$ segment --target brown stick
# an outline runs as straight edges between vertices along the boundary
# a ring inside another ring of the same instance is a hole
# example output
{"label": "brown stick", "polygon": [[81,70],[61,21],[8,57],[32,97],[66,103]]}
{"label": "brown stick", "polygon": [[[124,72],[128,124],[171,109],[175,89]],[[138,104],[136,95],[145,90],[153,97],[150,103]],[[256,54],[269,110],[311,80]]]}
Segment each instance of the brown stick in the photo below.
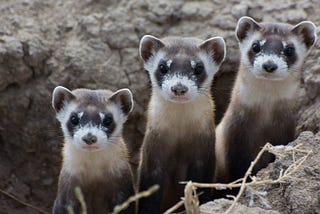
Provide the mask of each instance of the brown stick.
{"label": "brown stick", "polygon": [[10,198],[23,205],[27,207],[29,207],[35,210],[36,210],[41,213],[45,214],[49,214],[49,213],[33,205],[28,203],[21,200],[1,189],[0,188],[0,192]]}
{"label": "brown stick", "polygon": [[200,210],[199,207],[199,200],[196,192],[196,188],[192,183],[190,180],[185,187],[184,192],[184,197],[185,195],[184,202],[185,207],[186,211],[186,214],[199,214]]}
{"label": "brown stick", "polygon": [[168,210],[163,213],[165,214],[171,214],[171,213],[179,208],[184,205],[184,200],[182,200],[180,201],[172,207],[168,209]]}
{"label": "brown stick", "polygon": [[159,185],[152,185],[148,190],[138,193],[133,196],[129,197],[126,201],[121,204],[114,207],[113,214],[117,214],[128,207],[129,207],[130,203],[138,201],[140,198],[147,197],[151,195],[157,191],[159,190]]}

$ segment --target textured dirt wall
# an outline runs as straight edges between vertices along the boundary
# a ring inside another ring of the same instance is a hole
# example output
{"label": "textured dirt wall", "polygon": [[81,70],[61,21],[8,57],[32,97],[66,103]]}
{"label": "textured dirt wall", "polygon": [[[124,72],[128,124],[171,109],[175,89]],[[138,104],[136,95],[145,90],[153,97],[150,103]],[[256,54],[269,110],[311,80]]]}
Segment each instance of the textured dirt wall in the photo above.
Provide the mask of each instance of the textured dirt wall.
{"label": "textured dirt wall", "polygon": [[[196,1],[142,0],[123,1],[111,0],[88,0],[84,1],[68,0],[14,0],[10,1],[0,0],[0,153],[0,188],[1,188],[23,200],[28,201],[46,210],[50,210],[55,195],[57,178],[61,162],[60,151],[62,143],[62,136],[50,102],[52,89],[59,84],[73,89],[79,87],[116,89],[127,86],[133,91],[136,105],[125,130],[127,142],[133,154],[139,147],[144,130],[144,115],[150,91],[148,79],[138,55],[139,39],[145,34],[151,34],[160,37],[169,35],[184,36],[195,36],[203,39],[219,35],[226,39],[227,47],[227,58],[216,78],[213,89],[217,106],[217,119],[219,120],[227,103],[229,91],[238,63],[238,49],[234,34],[235,26],[238,18],[246,14],[260,21],[277,21],[295,23],[307,19],[313,21],[320,27],[320,8],[314,6],[319,2],[303,0],[297,2],[282,0],[273,1],[265,0]],[[320,89],[320,51],[318,45],[312,52],[306,63],[302,79],[302,95],[299,103],[301,107],[298,131],[309,130],[316,132],[320,129],[319,95]],[[6,214],[15,208],[15,213],[32,213],[33,211],[0,194],[0,209]]]}

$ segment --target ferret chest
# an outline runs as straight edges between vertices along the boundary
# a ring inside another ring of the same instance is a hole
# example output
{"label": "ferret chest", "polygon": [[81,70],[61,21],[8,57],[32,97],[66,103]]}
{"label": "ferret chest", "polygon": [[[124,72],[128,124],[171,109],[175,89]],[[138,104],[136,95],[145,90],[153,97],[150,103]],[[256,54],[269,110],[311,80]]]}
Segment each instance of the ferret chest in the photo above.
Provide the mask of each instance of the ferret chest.
{"label": "ferret chest", "polygon": [[126,158],[121,151],[120,148],[108,148],[101,151],[90,152],[86,152],[80,151],[67,144],[66,143],[64,150],[64,163],[63,163],[65,170],[73,176],[78,177],[85,183],[110,177],[120,177],[124,171],[125,172],[128,167],[126,160]]}
{"label": "ferret chest", "polygon": [[190,136],[191,134],[198,135],[206,132],[214,127],[214,113],[214,106],[211,100],[206,97],[204,98],[200,96],[192,102],[183,104],[177,104],[169,102],[164,100],[158,96],[153,96],[153,97],[150,103],[148,125],[152,130],[157,130],[166,133],[170,138],[178,140],[182,140]]}

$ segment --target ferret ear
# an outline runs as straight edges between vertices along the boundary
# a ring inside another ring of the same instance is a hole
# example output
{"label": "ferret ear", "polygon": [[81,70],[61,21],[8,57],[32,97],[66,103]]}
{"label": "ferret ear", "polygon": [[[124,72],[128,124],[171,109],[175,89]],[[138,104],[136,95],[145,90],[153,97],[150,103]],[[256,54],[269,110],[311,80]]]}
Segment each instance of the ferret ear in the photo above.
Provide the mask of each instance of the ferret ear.
{"label": "ferret ear", "polygon": [[199,45],[199,48],[203,50],[209,55],[215,63],[220,64],[224,61],[226,54],[226,45],[224,39],[221,37],[215,37],[208,39],[203,42]]}
{"label": "ferret ear", "polygon": [[52,99],[52,105],[56,112],[58,113],[64,106],[67,103],[74,99],[75,99],[75,97],[70,90],[66,88],[61,86],[57,86],[54,90],[53,92]]}
{"label": "ferret ear", "polygon": [[291,32],[297,36],[302,39],[302,41],[308,49],[312,47],[316,42],[317,37],[316,32],[316,27],[312,22],[308,21],[303,21],[296,25],[295,25],[291,31]]}
{"label": "ferret ear", "polygon": [[238,21],[236,29],[236,36],[239,42],[241,42],[247,37],[249,32],[253,32],[259,30],[260,28],[259,24],[253,19],[251,17],[243,16]]}
{"label": "ferret ear", "polygon": [[149,60],[151,56],[152,56],[161,49],[161,48],[165,46],[161,40],[153,36],[149,35],[145,35],[140,41],[139,51],[141,57],[145,62]]}
{"label": "ferret ear", "polygon": [[132,92],[129,89],[125,88],[123,89],[121,89],[112,94],[112,96],[108,99],[110,100],[118,105],[121,109],[125,115],[128,115],[133,109],[134,104]]}

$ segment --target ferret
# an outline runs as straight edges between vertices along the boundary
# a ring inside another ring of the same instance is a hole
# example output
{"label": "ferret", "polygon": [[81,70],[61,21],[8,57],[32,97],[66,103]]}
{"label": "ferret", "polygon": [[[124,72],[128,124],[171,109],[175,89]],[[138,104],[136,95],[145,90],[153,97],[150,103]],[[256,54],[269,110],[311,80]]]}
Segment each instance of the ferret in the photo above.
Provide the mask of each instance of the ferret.
{"label": "ferret", "polygon": [[[152,93],[148,108],[146,131],[141,150],[141,158],[139,168],[139,190],[143,191],[155,184],[160,185],[160,190],[154,194],[139,201],[139,213],[150,213],[154,214],[163,212],[178,202],[183,195],[184,185],[179,184],[180,181],[213,182],[215,159],[214,147],[215,139],[215,131],[214,115],[215,107],[210,90],[213,78],[225,58],[226,48],[223,38],[219,37],[210,38],[204,41],[194,38],[167,37],[161,40],[150,35],[145,35],[140,42],[140,56],[145,62],[144,67],[148,73],[152,87]],[[201,203],[210,199],[210,191],[206,190],[200,197]]]}
{"label": "ferret", "polygon": [[[238,20],[236,31],[236,36],[239,42],[241,57],[239,69],[232,93],[231,100],[222,120],[218,125],[216,131],[216,182],[231,182],[243,177],[249,166],[263,146],[268,142],[274,145],[284,145],[294,140],[296,121],[295,104],[298,93],[301,70],[305,59],[309,51],[316,41],[316,27],[312,22],[304,21],[294,26],[282,23],[258,23],[250,17],[243,17]],[[266,167],[268,163],[274,161],[274,155],[270,154],[264,154],[261,159],[254,168],[253,175],[260,169]]]}
{"label": "ferret", "polygon": [[[114,207],[122,203],[135,193],[131,169],[128,160],[128,152],[122,136],[122,127],[133,107],[133,100],[131,91],[128,89],[122,89],[115,92],[114,93],[108,90],[100,90],[78,89],[71,91],[64,87],[58,85],[53,92],[52,105],[56,112],[56,116],[61,125],[63,132],[65,141],[62,154],[63,158],[63,163],[59,178],[58,189],[57,196],[54,203],[53,214],[66,214],[68,205],[73,209],[75,213],[82,213],[82,208],[75,194],[75,187],[80,187],[87,207],[87,213],[103,214],[112,212]],[[134,209],[133,205],[121,213],[133,213]]]}

